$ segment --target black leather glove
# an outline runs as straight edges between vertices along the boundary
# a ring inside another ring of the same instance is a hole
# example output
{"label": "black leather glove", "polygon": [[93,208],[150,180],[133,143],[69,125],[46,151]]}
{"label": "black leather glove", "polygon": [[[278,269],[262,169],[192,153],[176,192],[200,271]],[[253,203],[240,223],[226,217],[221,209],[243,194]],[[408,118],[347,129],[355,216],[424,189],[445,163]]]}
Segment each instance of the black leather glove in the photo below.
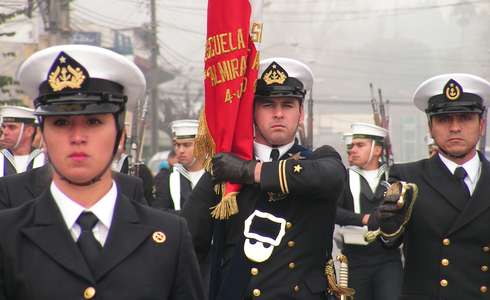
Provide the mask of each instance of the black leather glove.
{"label": "black leather glove", "polygon": [[413,205],[412,201],[415,201],[412,189],[407,189],[403,198],[403,203],[400,202],[400,196],[402,191],[401,182],[394,182],[386,194],[380,206],[374,211],[375,217],[379,223],[380,230],[384,233],[389,235],[397,232],[409,219]]}
{"label": "black leather glove", "polygon": [[213,182],[215,183],[224,182],[228,182],[244,184],[252,184],[255,182],[254,179],[255,167],[257,163],[255,160],[245,160],[241,159],[234,155],[230,153],[219,153],[214,156],[212,160]]}

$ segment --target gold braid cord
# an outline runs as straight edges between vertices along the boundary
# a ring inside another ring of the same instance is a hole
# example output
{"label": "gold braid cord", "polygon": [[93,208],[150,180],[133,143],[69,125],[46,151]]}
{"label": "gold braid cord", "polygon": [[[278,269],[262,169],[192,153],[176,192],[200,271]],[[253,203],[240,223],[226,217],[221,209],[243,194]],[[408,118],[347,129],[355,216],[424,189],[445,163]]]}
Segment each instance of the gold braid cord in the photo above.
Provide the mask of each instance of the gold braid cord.
{"label": "gold braid cord", "polygon": [[344,296],[352,296],[355,294],[355,290],[351,288],[345,287],[340,286],[337,282],[335,272],[334,264],[333,259],[330,259],[327,263],[325,267],[325,274],[327,278],[328,286],[328,291],[332,294],[339,299],[343,297]]}
{"label": "gold braid cord", "polygon": [[[211,216],[216,219],[219,220],[225,220],[229,218],[231,216],[238,213],[237,197],[238,193],[239,192],[232,192],[223,196],[221,200],[217,205],[210,208],[211,210]],[[224,187],[224,184],[220,184],[220,185]]]}
{"label": "gold braid cord", "polygon": [[[388,234],[383,232],[379,229],[375,231],[370,231],[366,233],[364,237],[366,242],[370,243],[374,241],[379,235],[386,239],[393,239],[398,237],[402,235],[405,229],[405,228],[411,217],[413,208],[418,195],[418,185],[401,181],[393,183],[386,193],[386,196],[392,196],[397,194],[395,193],[399,193],[399,197],[396,203],[398,207],[402,208],[405,204],[406,200],[406,194],[408,190],[412,190],[412,198],[408,208],[404,219],[402,223],[396,232]],[[401,185],[401,193],[400,190],[399,185]]]}
{"label": "gold braid cord", "polygon": [[[205,170],[212,173],[212,164],[211,160],[214,155],[216,150],[216,146],[210,133],[207,124],[204,109],[200,112],[198,132],[195,139],[194,150],[194,155],[198,160],[202,160]],[[215,186],[215,191],[217,195],[221,195],[222,198],[218,204],[210,208],[212,217],[218,220],[223,220],[227,219],[231,216],[238,213],[237,196],[239,192],[232,192],[225,195],[225,183],[222,183]]]}

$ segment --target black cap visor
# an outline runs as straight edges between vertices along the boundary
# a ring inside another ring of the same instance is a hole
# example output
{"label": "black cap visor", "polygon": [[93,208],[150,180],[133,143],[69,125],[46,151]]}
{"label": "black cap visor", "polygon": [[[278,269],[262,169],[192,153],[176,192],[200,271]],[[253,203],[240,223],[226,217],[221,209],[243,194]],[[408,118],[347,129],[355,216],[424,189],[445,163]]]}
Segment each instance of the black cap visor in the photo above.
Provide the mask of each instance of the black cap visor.
{"label": "black cap visor", "polygon": [[256,90],[255,94],[255,98],[282,97],[291,97],[301,99],[303,99],[306,93],[304,89],[303,85],[300,81],[295,78],[290,77],[282,84],[273,84],[267,85],[265,81],[261,79],[257,80]]}
{"label": "black cap visor", "polygon": [[110,95],[98,95],[77,94],[73,95],[65,95],[57,98],[45,99],[40,100],[36,98],[36,109],[34,114],[38,116],[72,115],[102,114],[105,113],[115,113],[121,111],[124,107],[126,101],[126,97],[114,97]]}
{"label": "black cap visor", "polygon": [[482,103],[482,99],[478,95],[467,93],[465,93],[461,98],[456,101],[450,101],[446,99],[443,95],[439,95],[429,98],[429,105],[425,112],[430,116],[444,114],[461,113],[476,113],[481,114],[485,109]]}

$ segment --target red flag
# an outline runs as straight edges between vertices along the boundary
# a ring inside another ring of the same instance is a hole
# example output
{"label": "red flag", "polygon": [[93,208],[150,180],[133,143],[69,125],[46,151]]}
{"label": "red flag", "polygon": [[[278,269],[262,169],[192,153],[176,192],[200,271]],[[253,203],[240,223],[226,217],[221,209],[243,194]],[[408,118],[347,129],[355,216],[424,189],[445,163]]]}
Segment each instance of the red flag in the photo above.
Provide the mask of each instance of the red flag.
{"label": "red flag", "polygon": [[[204,157],[207,162],[206,169],[210,169],[209,161],[214,153],[223,152],[231,152],[244,159],[252,159],[253,153],[253,110],[254,88],[258,73],[259,63],[258,53],[253,41],[260,39],[261,25],[259,23],[259,34],[252,39],[250,31],[251,6],[249,0],[208,0],[207,35],[205,57],[205,103],[204,112],[201,116],[199,132],[196,141],[196,155]],[[228,183],[221,186],[221,202],[213,209],[212,216],[218,219],[225,219],[238,212],[236,197],[241,185]],[[257,23],[252,26],[256,28]]]}

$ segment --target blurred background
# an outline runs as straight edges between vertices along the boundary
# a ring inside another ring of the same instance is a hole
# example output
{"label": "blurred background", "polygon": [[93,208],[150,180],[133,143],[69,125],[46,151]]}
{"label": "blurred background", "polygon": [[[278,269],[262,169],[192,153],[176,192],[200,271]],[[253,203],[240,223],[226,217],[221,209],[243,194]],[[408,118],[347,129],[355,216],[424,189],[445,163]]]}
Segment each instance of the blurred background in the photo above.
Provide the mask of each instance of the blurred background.
{"label": "blurred background", "polygon": [[[369,83],[373,84],[376,98],[380,88],[388,116],[395,162],[404,162],[427,157],[427,149],[424,139],[427,134],[427,121],[425,115],[414,108],[410,99],[417,86],[426,79],[437,74],[451,72],[468,72],[490,80],[490,0],[391,0],[264,0],[262,49],[261,57],[285,56],[300,60],[309,65],[315,74],[315,82],[311,95],[313,130],[308,135],[312,137],[313,145],[330,144],[344,154],[342,134],[349,131],[351,122],[374,122]],[[203,79],[207,0],[0,0],[0,102],[12,104],[30,104],[14,80],[15,73],[20,63],[34,51],[51,45],[67,43],[80,43],[101,46],[114,50],[130,58],[144,71],[149,84],[144,123],[137,121],[145,127],[143,158],[158,165],[159,156],[164,158],[171,145],[169,122],[177,119],[196,118],[204,99]]]}

